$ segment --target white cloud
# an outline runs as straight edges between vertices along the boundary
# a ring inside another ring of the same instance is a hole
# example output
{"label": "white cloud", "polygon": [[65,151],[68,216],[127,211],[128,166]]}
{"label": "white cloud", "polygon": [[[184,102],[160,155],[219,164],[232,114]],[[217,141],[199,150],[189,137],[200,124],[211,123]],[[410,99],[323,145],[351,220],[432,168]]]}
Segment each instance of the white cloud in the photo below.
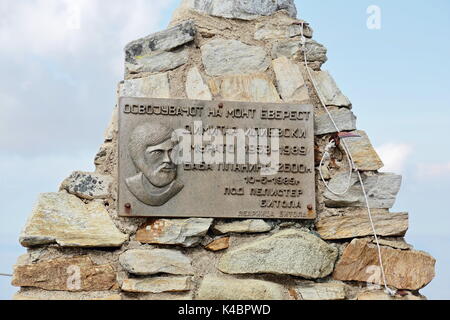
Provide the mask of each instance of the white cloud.
{"label": "white cloud", "polygon": [[376,152],[377,151],[385,166],[383,167],[382,171],[386,172],[390,172],[399,173],[403,172],[407,163],[408,158],[411,154],[413,150],[412,146],[408,144],[394,143],[387,143],[376,148]]}
{"label": "white cloud", "polygon": [[24,1],[9,0],[0,0],[0,41],[2,45],[0,52],[0,66],[3,76],[0,81],[0,150],[23,155],[72,152],[76,150],[91,150],[100,147],[102,136],[114,106],[117,83],[123,79],[124,59],[124,46],[129,42],[165,28],[165,22],[170,16],[178,0],[31,0]]}
{"label": "white cloud", "polygon": [[[3,19],[0,23],[0,40],[4,45],[2,49],[3,54],[30,54],[42,56],[55,56],[88,54],[94,51],[105,59],[111,56],[121,55],[123,46],[130,41],[156,31],[164,17],[165,10],[174,5],[175,0],[126,0],[111,0],[107,1],[101,0],[36,0],[28,1],[2,0],[0,7],[0,15]],[[120,50],[111,51],[116,48]]]}

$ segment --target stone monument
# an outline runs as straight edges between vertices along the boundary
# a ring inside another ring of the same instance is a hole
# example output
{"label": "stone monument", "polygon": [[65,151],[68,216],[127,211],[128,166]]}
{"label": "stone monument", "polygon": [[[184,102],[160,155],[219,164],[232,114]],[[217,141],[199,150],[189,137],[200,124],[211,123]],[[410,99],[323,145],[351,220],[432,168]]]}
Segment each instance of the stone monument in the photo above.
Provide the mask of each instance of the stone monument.
{"label": "stone monument", "polygon": [[[313,30],[307,22],[298,19],[294,0],[184,0],[174,14],[168,29],[131,42],[125,49],[125,75],[117,90],[117,104],[103,144],[95,158],[96,172],[75,172],[62,182],[59,192],[40,194],[20,237],[20,242],[29,252],[19,258],[14,270],[13,285],[20,288],[14,299],[31,300],[63,299],[74,300],[151,300],[174,299],[224,300],[235,299],[304,300],[425,299],[418,291],[431,282],[435,274],[435,259],[425,252],[417,251],[403,239],[408,229],[408,213],[390,213],[401,185],[401,176],[377,171],[384,166],[364,131],[358,130],[350,101],[339,89],[329,72],[321,69],[327,58],[327,49],[313,39]],[[186,116],[166,118],[161,116],[175,111],[203,119],[196,111],[207,110],[214,115],[220,109],[245,111],[258,117],[248,122],[233,117],[225,122],[211,120],[213,125],[253,126],[262,123],[264,111],[279,110],[284,119],[263,124],[282,130],[302,128],[295,116],[301,110],[312,113],[310,120],[303,123],[307,139],[294,151],[295,144],[285,146],[294,159],[302,158],[303,172],[287,170],[265,180],[254,175],[243,175],[242,168],[234,172],[191,172],[193,167],[175,164],[170,155],[178,144],[171,139],[174,128],[185,125]],[[361,170],[379,240],[387,285],[397,293],[392,297],[384,292],[377,250],[362,190],[356,174],[351,176],[342,145],[337,146],[320,166],[325,149],[331,139],[336,139],[336,130],[320,102],[318,92],[341,130],[347,133],[345,141],[356,165]],[[344,190],[350,176],[350,188],[344,195],[336,195],[326,189],[318,170],[333,190]],[[286,197],[298,207],[287,211],[273,209],[286,204]],[[312,84],[309,72],[316,82],[317,92]],[[243,184],[245,177],[254,187]]]}

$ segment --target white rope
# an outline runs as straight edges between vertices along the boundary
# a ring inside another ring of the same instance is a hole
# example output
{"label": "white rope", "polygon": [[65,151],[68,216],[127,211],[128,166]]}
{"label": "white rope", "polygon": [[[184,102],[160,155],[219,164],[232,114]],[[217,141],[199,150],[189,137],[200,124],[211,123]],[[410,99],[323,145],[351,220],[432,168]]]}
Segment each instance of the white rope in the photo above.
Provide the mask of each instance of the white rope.
{"label": "white rope", "polygon": [[[355,163],[346,143],[345,139],[342,139],[342,143],[345,154],[346,154],[349,165],[349,177],[347,186],[344,191],[339,192],[332,190],[324,178],[322,171],[322,166],[326,158],[331,156],[331,149],[336,147],[335,141],[331,141],[325,148],[320,164],[319,169],[320,176],[326,188],[332,193],[339,196],[347,193],[351,186],[351,179],[354,170],[357,174],[362,189],[366,204],[369,218],[372,229],[374,235],[378,253],[379,262],[384,283],[385,291],[388,295],[394,296],[396,292],[392,290],[388,287],[382,257],[381,248],[376,230],[373,220],[368,197],[361,174]],[[305,65],[308,75],[321,104],[329,117],[338,134],[342,132],[334,120],[321,94],[308,66],[306,44],[306,39],[304,35],[304,23],[302,20],[301,27],[301,40],[304,56]]]}
{"label": "white rope", "polygon": [[13,277],[11,276],[13,275],[9,274],[0,273],[0,276],[9,277]]}

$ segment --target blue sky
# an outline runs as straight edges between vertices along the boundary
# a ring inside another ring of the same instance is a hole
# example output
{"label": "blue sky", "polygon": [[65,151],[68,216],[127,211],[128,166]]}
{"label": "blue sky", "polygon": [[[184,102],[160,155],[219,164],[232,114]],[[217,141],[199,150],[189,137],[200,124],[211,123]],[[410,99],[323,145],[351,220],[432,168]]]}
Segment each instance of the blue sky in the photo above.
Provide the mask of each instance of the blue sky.
{"label": "blue sky", "polygon": [[[3,0],[0,4],[0,41],[3,45],[0,54],[0,114],[0,196],[2,207],[0,218],[0,272],[9,272],[18,255],[25,252],[16,241],[39,192],[57,191],[60,182],[74,170],[93,170],[93,159],[100,145],[114,105],[116,83],[122,78],[122,49],[127,42],[165,28],[178,1],[134,0],[113,0],[106,2],[99,0]],[[432,299],[450,299],[450,218],[446,202],[450,189],[450,155],[447,128],[450,123],[450,44],[448,40],[450,29],[450,4],[449,0],[417,1],[381,1],[349,0],[343,2],[332,0],[296,0],[300,18],[310,22],[315,31],[315,39],[327,46],[329,60],[323,67],[331,72],[342,90],[353,102],[359,128],[367,131],[386,164],[386,170],[404,174],[404,183],[394,211],[409,211],[411,226],[407,239],[419,250],[428,251],[437,258],[437,278],[422,292]],[[366,25],[367,17],[366,9],[371,5],[380,6],[382,16],[381,30],[369,30]],[[0,299],[9,299],[16,290],[9,285],[9,279],[0,277]],[[71,20],[79,12],[80,19]]]}

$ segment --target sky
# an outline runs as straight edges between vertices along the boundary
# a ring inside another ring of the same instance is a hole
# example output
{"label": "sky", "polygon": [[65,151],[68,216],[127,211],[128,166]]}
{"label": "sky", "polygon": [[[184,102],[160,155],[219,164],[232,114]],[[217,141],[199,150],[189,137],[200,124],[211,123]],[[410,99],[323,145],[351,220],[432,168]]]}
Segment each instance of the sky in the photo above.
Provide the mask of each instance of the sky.
{"label": "sky", "polygon": [[[28,217],[39,193],[57,191],[62,180],[75,170],[94,171],[93,160],[100,146],[114,106],[116,85],[123,77],[123,48],[128,42],[165,28],[179,0],[21,0],[1,0],[0,5],[0,69],[2,73],[0,85],[0,199],[2,206],[0,217],[0,273],[10,273],[17,257],[26,251],[18,245],[18,236]],[[406,239],[418,249],[431,253],[438,260],[436,279],[421,292],[431,299],[450,299],[450,218],[447,201],[450,190],[450,152],[447,129],[450,123],[450,44],[448,40],[450,29],[450,2],[446,0],[423,1],[415,0],[346,0],[344,5],[336,0],[297,0],[298,17],[309,22],[315,31],[313,38],[327,47],[329,61],[322,67],[331,73],[342,90],[350,99],[358,119],[358,128],[365,130],[385,163],[385,171],[403,174],[403,186],[392,212],[410,212],[410,228]],[[376,5],[381,14],[380,29],[369,29],[367,22],[371,15],[366,9]],[[17,290],[9,285],[10,278],[0,277],[0,299],[10,299]]]}

